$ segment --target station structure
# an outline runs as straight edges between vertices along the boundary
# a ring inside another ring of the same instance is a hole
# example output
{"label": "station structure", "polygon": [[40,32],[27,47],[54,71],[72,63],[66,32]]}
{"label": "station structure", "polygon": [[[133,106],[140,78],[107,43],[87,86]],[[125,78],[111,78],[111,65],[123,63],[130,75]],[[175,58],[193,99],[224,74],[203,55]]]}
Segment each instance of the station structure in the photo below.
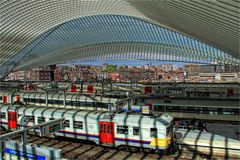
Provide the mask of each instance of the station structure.
{"label": "station structure", "polygon": [[[230,65],[239,66],[240,62],[239,55],[239,21],[240,9],[238,0],[228,1],[221,0],[203,1],[163,1],[155,0],[149,1],[127,0],[110,0],[88,1],[84,0],[72,1],[26,1],[22,0],[14,1],[0,0],[1,20],[0,33],[1,37],[0,62],[0,80],[4,79],[10,72],[28,69],[43,66],[50,66],[52,75],[56,64],[78,61],[103,60],[159,60],[221,65]],[[152,103],[159,97],[163,99],[158,106],[164,107],[165,112],[173,112],[172,107],[188,107],[187,110],[203,112],[207,108],[204,100],[212,101],[208,108],[216,108],[208,111],[214,116],[209,116],[208,120],[226,121],[239,124],[239,111],[235,113],[239,96],[239,84],[191,84],[187,83],[173,84],[135,84],[131,81],[127,87],[101,82],[101,87],[78,81],[58,84],[61,88],[54,88],[55,84],[51,82],[49,88],[41,82],[26,82],[17,83],[0,82],[0,88],[10,89],[12,85],[19,89],[11,91],[8,95],[1,95],[2,106],[7,105],[13,107],[17,104],[21,105],[20,100],[26,94],[35,94],[44,95],[44,105],[49,106],[49,102],[53,103],[61,103],[65,109],[74,103],[67,101],[68,97],[74,97],[77,92],[83,94],[85,86],[86,96],[96,100],[92,95],[111,98],[121,97],[117,104],[126,102],[127,112],[129,112],[130,103],[144,103],[146,109],[147,104]],[[63,123],[70,125],[63,118],[30,127],[24,127],[20,130],[0,136],[0,160],[5,155],[4,159],[18,158],[41,159],[61,158],[61,150],[26,144],[26,132],[38,128],[41,135],[46,135],[63,128]],[[239,140],[207,134],[201,131],[193,131],[178,128],[174,131],[184,135],[175,141],[180,145],[189,145],[197,151],[206,152],[199,149],[207,144],[210,154],[221,153],[227,158],[234,156],[239,156]],[[8,117],[13,117],[14,123],[8,118],[8,125],[14,125],[15,129],[18,124],[15,113],[8,112]],[[111,143],[113,139],[112,122],[106,122],[108,133],[104,131],[104,135],[111,135]],[[22,135],[22,143],[8,139],[17,133]],[[193,113],[171,114],[177,118],[185,118]],[[19,123],[28,121],[27,117],[19,117]],[[226,105],[214,105],[214,103],[228,102]],[[49,129],[55,123],[59,124],[57,128]],[[116,88],[124,88],[123,95]],[[31,86],[37,86],[37,90],[32,91]],[[194,104],[192,99],[197,100],[198,105]],[[126,125],[120,130],[126,132]],[[60,97],[59,99],[54,99],[54,95]],[[81,127],[82,123],[78,122],[77,126]],[[7,116],[0,113],[1,118]],[[201,116],[196,118],[207,120]],[[41,100],[34,99],[34,103]],[[154,144],[161,143],[156,140]],[[187,100],[190,105],[185,105]],[[118,91],[113,93],[114,88]],[[124,141],[124,137],[119,140]],[[178,96],[184,94],[184,97]]]}

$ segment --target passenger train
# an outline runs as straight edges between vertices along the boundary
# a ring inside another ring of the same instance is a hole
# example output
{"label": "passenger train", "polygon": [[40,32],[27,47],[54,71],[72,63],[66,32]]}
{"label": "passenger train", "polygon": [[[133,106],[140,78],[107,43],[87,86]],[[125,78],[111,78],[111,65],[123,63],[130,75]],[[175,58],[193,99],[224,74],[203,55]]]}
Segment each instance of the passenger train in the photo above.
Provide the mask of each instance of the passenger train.
{"label": "passenger train", "polygon": [[216,115],[236,115],[238,116],[240,112],[239,111],[239,106],[222,106],[218,105],[214,106],[200,105],[192,105],[174,104],[167,104],[161,103],[163,104],[153,104],[153,112],[165,112],[188,113],[192,114],[195,113],[201,114]]}
{"label": "passenger train", "polygon": [[55,132],[55,136],[62,136],[71,138],[87,140],[95,142],[96,144],[115,147],[126,146],[135,148],[139,148],[157,151],[168,150],[171,146],[173,142],[173,117],[164,114],[158,117],[149,116],[138,114],[132,114],[117,112],[90,111],[82,110],[68,109],[48,107],[35,107],[37,106],[28,107],[21,105],[17,105],[11,106],[7,104],[0,104],[0,124],[4,129],[11,130],[15,130],[22,125],[18,123],[20,118],[18,117],[27,116],[29,120],[27,124],[29,126],[46,122],[58,118],[65,117],[64,124],[65,128]]}
{"label": "passenger train", "polygon": [[67,108],[84,109],[93,110],[113,110],[117,109],[118,106],[121,106],[122,102],[118,99],[117,98],[105,97],[95,95],[81,94],[71,93],[67,93],[65,98],[66,100],[64,103],[64,94],[62,93],[50,93],[46,94],[45,92],[16,92],[14,95],[14,92],[2,92],[4,91],[0,92],[0,103],[11,103],[11,97],[13,98],[12,102],[18,101],[24,103],[24,104],[28,104],[40,106],[57,107],[62,108],[66,107]]}

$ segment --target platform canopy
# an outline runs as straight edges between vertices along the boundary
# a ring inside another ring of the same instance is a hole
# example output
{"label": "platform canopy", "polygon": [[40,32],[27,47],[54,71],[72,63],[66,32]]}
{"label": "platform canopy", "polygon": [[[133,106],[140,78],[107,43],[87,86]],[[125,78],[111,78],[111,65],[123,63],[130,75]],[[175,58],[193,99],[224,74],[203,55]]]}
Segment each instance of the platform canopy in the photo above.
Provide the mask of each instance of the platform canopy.
{"label": "platform canopy", "polygon": [[206,1],[192,0],[171,1],[155,0],[63,0],[56,1],[22,0],[16,0],[10,1],[4,0],[0,0],[0,61],[1,65],[0,72],[0,77],[3,77],[13,70],[18,70],[79,60],[78,61],[112,59],[162,60],[203,63],[226,64],[239,65],[239,2],[234,0],[210,0]]}

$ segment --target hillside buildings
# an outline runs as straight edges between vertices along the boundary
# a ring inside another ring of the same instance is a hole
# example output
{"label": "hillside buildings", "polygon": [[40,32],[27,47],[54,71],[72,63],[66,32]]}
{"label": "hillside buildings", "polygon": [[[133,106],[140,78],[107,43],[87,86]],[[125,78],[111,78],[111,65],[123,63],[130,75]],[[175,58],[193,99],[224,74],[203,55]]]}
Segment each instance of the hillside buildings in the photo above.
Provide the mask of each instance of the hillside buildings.
{"label": "hillside buildings", "polygon": [[[193,64],[188,64],[181,66],[174,64],[162,64],[155,66],[150,65],[140,66],[119,66],[109,65],[105,63],[101,66],[84,66],[80,65],[60,66],[54,67],[53,74],[54,72],[54,77],[53,77],[55,81],[73,81],[77,80],[90,81],[109,80],[119,82],[148,82],[171,81],[177,81],[200,82],[210,82],[214,81],[229,82],[239,81],[239,68],[232,66],[201,65]],[[25,71],[20,71],[12,73],[5,79],[9,80],[37,80],[35,81],[44,80],[51,80],[51,67],[40,67]]]}

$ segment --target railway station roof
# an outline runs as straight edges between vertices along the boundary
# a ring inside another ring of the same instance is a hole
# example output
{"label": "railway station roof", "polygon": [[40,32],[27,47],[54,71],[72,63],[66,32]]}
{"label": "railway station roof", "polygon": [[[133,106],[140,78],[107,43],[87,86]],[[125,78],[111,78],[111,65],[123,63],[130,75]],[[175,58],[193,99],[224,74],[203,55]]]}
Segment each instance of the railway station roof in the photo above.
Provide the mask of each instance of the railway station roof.
{"label": "railway station roof", "polygon": [[0,70],[0,77],[3,77],[13,70],[18,70],[41,66],[67,62],[72,60],[76,61],[111,59],[133,59],[162,60],[192,62],[239,65],[239,16],[240,14],[239,1],[236,0],[228,1],[223,0],[195,1],[184,0],[180,1],[165,1],[153,0],[149,1],[129,0],[104,0],[50,1],[41,1],[35,0],[31,1],[19,0],[10,1],[0,0],[1,21],[0,30],[0,39],[1,43],[0,58],[1,67]]}

